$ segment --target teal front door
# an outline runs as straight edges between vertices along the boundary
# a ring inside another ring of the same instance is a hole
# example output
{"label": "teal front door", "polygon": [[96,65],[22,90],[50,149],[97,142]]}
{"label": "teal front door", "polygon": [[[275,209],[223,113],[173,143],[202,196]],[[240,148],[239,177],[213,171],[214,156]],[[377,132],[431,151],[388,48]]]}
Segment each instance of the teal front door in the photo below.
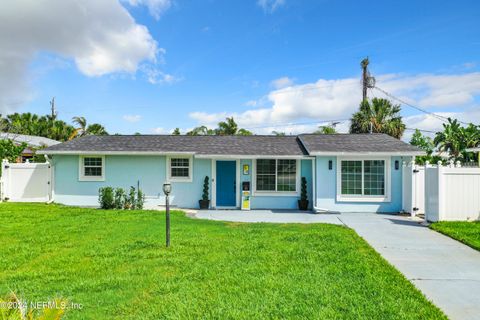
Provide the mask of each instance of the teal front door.
{"label": "teal front door", "polygon": [[236,206],[236,161],[222,161],[218,160],[216,163],[216,205],[220,207],[232,207]]}

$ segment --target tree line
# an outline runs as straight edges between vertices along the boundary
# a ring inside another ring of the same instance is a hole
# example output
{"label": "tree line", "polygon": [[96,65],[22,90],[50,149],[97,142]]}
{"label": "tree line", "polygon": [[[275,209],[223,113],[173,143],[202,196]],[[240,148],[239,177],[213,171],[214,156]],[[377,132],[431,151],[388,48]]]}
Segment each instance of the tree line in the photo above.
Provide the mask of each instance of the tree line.
{"label": "tree line", "polygon": [[72,117],[72,125],[49,115],[40,116],[32,113],[13,113],[4,117],[0,115],[0,131],[16,134],[31,135],[44,137],[63,142],[85,135],[109,135],[103,125],[96,123],[88,124],[86,119],[83,117]]}
{"label": "tree line", "polygon": [[[30,113],[14,113],[4,117],[0,116],[0,131],[21,134],[40,136],[60,141],[66,141],[86,135],[109,135],[103,125],[97,123],[89,124],[85,117],[72,117],[72,125],[49,115],[41,116]],[[477,155],[465,150],[480,145],[480,126],[473,124],[462,126],[458,120],[448,118],[447,123],[443,124],[443,130],[434,134],[434,138],[430,138],[417,129],[410,140],[411,144],[417,146],[426,152],[427,156],[417,158],[420,164],[426,161],[434,163],[441,159],[434,151],[443,152],[449,155],[450,159],[459,160],[463,162],[476,160]],[[358,111],[351,116],[349,133],[384,133],[401,140],[406,128],[400,113],[401,109],[400,105],[394,105],[388,99],[372,98],[374,99],[361,101]],[[252,132],[244,128],[240,128],[233,117],[227,117],[224,121],[220,121],[215,129],[211,129],[204,125],[196,127],[185,134],[190,136],[203,135],[252,135]],[[313,134],[333,134],[338,133],[333,125],[320,126]],[[180,129],[176,128],[171,134],[175,135],[181,135]],[[282,136],[285,132],[273,131],[272,134]],[[7,148],[13,149],[13,145]]]}

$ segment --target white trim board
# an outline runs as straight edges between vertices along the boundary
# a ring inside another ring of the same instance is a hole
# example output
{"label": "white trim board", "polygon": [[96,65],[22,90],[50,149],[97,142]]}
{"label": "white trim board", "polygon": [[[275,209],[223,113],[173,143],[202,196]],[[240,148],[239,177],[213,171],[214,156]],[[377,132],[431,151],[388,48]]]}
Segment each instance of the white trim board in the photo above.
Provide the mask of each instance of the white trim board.
{"label": "white trim board", "polygon": [[[106,167],[105,156],[101,155],[92,154],[90,155],[80,155],[78,158],[78,164],[79,162],[78,171],[78,181],[83,182],[98,182],[105,181],[106,171]],[[102,171],[102,175],[100,176],[85,176],[84,173],[84,159],[87,158],[91,158],[101,158],[102,160],[102,165],[101,167]]]}
{"label": "white trim board", "polygon": [[366,156],[379,156],[377,157],[386,156],[422,156],[427,154],[424,152],[418,151],[420,152],[311,152],[310,155],[313,156],[359,156],[357,157]]}
{"label": "white trim board", "polygon": [[[389,157],[380,157],[370,156],[368,157],[365,156],[361,157],[337,157],[336,168],[336,200],[339,202],[391,202],[391,161]],[[364,164],[363,160],[381,160],[385,161],[384,173],[385,181],[385,196],[355,195],[341,195],[341,161],[362,161],[362,193],[364,189],[364,173],[363,168]]]}
{"label": "white trim board", "polygon": [[[186,155],[179,154],[175,155],[170,155],[166,157],[166,177],[167,181],[172,182],[180,182],[178,183],[187,182],[191,182],[193,181],[194,167],[194,163],[193,156],[191,155]],[[189,176],[187,177],[172,177],[171,174],[171,159],[189,159]]]}

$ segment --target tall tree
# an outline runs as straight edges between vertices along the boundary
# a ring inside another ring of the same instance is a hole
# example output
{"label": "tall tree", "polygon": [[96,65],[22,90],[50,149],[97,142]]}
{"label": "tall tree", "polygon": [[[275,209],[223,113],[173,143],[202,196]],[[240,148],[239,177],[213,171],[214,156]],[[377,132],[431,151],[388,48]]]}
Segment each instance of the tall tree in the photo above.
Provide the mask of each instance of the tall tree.
{"label": "tall tree", "polygon": [[108,135],[108,133],[105,128],[101,125],[97,123],[93,123],[95,124],[88,125],[86,130],[86,134],[89,135]]}
{"label": "tall tree", "polygon": [[420,130],[416,129],[410,140],[410,144],[416,146],[426,152],[428,154],[425,156],[416,156],[415,161],[418,164],[423,165],[427,161],[434,164],[441,160],[441,157],[432,155],[435,149],[435,146],[432,138],[429,137],[422,134]]}
{"label": "tall tree", "polygon": [[465,161],[474,159],[475,155],[466,151],[467,148],[478,146],[480,143],[480,127],[471,123],[466,127],[462,127],[459,122],[455,119],[448,118],[448,122],[443,124],[443,131],[437,132],[434,139],[434,143],[439,151],[448,152],[450,156],[453,160],[461,160]]}
{"label": "tall tree", "polygon": [[196,136],[199,135],[215,135],[215,131],[206,127],[207,126],[200,126],[194,128],[190,131],[185,134],[190,135]]}
{"label": "tall tree", "polygon": [[387,99],[374,98],[370,101],[366,100],[361,103],[359,111],[353,114],[351,121],[350,133],[385,133],[400,140],[405,130],[405,125],[400,114],[401,109],[399,105],[394,105]]}
{"label": "tall tree", "polygon": [[218,123],[218,127],[216,130],[216,134],[219,135],[236,135],[238,130],[238,126],[233,117],[228,117],[227,116],[226,121],[222,121]]}
{"label": "tall tree", "polygon": [[333,134],[337,133],[336,129],[332,126],[320,126],[319,129],[314,132],[314,134]]}
{"label": "tall tree", "polygon": [[178,127],[174,129],[172,133],[172,135],[180,135],[181,133],[180,134],[180,130]]}

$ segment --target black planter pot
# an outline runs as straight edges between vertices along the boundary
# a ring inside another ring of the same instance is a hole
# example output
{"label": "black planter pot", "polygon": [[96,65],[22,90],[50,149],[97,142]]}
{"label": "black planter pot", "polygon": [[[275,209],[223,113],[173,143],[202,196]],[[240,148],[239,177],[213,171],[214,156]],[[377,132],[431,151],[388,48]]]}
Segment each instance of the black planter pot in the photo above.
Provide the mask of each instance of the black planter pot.
{"label": "black planter pot", "polygon": [[308,200],[298,200],[298,206],[299,210],[304,210],[302,211],[308,210],[308,206],[309,202]]}
{"label": "black planter pot", "polygon": [[199,200],[199,205],[200,209],[208,209],[209,207],[210,200]]}

